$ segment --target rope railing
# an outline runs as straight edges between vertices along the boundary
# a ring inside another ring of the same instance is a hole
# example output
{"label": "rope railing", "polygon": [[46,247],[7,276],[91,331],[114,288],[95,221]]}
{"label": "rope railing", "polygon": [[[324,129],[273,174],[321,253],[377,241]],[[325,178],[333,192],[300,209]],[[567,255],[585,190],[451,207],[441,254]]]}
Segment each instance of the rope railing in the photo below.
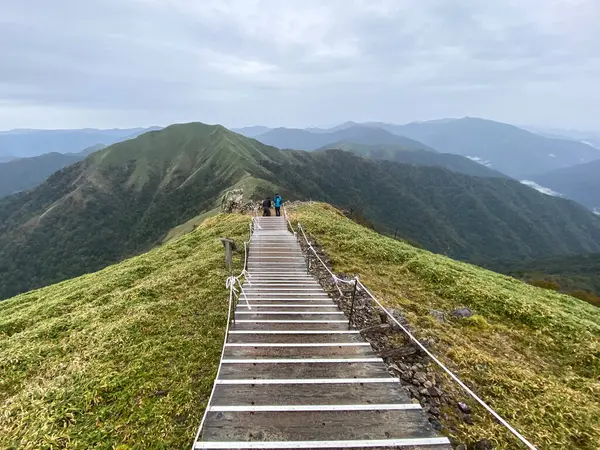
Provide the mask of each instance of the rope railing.
{"label": "rope railing", "polygon": [[406,335],[413,342],[429,357],[454,381],[479,404],[493,416],[499,423],[505,427],[522,443],[531,450],[537,450],[535,446],[532,444],[483,400],[476,394],[445,365],[426,348],[409,330],[396,319],[390,311],[386,309],[383,305],[357,277],[351,280],[345,280],[338,277],[330,270],[318,254],[308,239],[300,223],[298,223],[298,228],[302,235],[308,247],[317,259],[331,276],[341,295],[343,295],[338,283],[354,284],[354,291],[350,314],[350,321],[352,317],[354,306],[354,299],[357,288],[364,291],[383,311]]}
{"label": "rope railing", "polygon": [[[229,289],[229,296],[227,320],[224,338],[224,344],[227,342],[232,316],[232,309],[237,303],[240,293],[244,296],[248,309],[252,309],[242,285],[241,280],[242,276],[251,286],[251,274],[247,271],[248,257],[248,246],[250,242],[256,226],[255,220],[254,216],[249,226],[250,230],[250,237],[248,241],[244,241],[244,265],[242,270],[238,276],[230,275],[226,280],[226,288]],[[212,401],[216,388],[216,383],[213,383],[212,390],[207,403],[206,408],[196,435],[192,448],[194,450],[195,444],[198,440],[207,416],[208,408]],[[215,380],[218,379],[220,374],[226,345],[223,345]],[[238,283],[240,291],[234,286]],[[233,321],[235,324],[235,315],[233,315]]]}

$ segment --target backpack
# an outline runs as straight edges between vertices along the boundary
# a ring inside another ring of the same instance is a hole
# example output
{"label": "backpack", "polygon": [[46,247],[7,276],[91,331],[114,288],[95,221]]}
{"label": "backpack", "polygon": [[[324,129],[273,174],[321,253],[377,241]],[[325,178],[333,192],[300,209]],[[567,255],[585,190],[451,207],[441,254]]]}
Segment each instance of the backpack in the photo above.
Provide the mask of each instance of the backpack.
{"label": "backpack", "polygon": [[278,195],[278,196],[275,197],[274,200],[275,207],[280,207],[282,202],[282,197]]}

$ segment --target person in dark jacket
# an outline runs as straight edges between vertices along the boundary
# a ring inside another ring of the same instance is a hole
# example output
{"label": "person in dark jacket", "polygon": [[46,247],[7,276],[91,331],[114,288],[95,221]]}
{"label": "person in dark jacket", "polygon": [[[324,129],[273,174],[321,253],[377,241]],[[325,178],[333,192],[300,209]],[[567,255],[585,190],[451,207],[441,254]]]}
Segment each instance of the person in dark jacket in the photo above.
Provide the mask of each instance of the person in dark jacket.
{"label": "person in dark jacket", "polygon": [[263,205],[263,216],[271,216],[271,210],[270,212],[271,204],[271,200],[270,198],[266,198],[263,202],[262,207]]}
{"label": "person in dark jacket", "polygon": [[281,196],[277,193],[274,198],[274,205],[276,213],[276,216],[281,216],[280,208],[283,203],[283,200]]}

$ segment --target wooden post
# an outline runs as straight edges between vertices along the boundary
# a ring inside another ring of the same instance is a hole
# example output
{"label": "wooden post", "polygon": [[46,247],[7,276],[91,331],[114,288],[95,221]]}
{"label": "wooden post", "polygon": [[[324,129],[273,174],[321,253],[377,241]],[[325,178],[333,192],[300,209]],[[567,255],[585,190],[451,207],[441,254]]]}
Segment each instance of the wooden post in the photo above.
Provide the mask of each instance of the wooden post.
{"label": "wooden post", "polygon": [[225,265],[228,271],[231,273],[233,269],[232,264],[232,259],[233,251],[236,251],[237,249],[235,242],[231,239],[227,238],[220,238],[220,240],[224,246],[225,250]]}
{"label": "wooden post", "polygon": [[354,286],[352,294],[351,307],[349,315],[349,327],[353,326],[352,325],[352,319],[354,311],[357,288],[357,281],[355,278],[354,282]]}

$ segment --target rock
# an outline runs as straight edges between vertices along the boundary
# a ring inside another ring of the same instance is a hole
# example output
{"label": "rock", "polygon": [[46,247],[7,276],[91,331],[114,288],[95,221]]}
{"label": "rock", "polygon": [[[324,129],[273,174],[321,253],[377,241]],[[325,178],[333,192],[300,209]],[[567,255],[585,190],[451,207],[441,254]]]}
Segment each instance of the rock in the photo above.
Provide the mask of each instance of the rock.
{"label": "rock", "polygon": [[390,357],[397,358],[409,356],[414,354],[417,352],[417,348],[413,344],[408,344],[401,347],[394,348],[382,351],[377,354],[382,358]]}
{"label": "rock", "polygon": [[438,322],[442,322],[442,323],[446,321],[446,317],[444,312],[439,310],[431,310],[430,313],[430,315],[434,317]]}
{"label": "rock", "polygon": [[419,390],[419,394],[424,395],[428,395],[428,390],[426,388],[422,388],[424,389]]}
{"label": "rock", "polygon": [[413,378],[420,384],[424,384],[427,380],[427,377],[425,373],[423,372],[416,372]]}
{"label": "rock", "polygon": [[458,406],[461,411],[466,414],[470,414],[471,412],[471,408],[466,404],[462,402],[458,402]]}
{"label": "rock", "polygon": [[423,385],[426,389],[428,389],[433,386],[432,382],[428,380],[424,382]]}
{"label": "rock", "polygon": [[441,413],[440,409],[436,407],[430,407],[429,410],[430,413],[436,416],[439,416]]}
{"label": "rock", "polygon": [[432,387],[428,389],[428,392],[431,397],[440,397],[442,396],[442,392],[437,388],[432,386]]}
{"label": "rock", "polygon": [[418,389],[411,385],[411,386],[408,387],[411,394],[415,397],[419,397],[419,393]]}
{"label": "rock", "polygon": [[443,428],[443,426],[440,421],[439,421],[435,419],[430,419],[429,421],[434,429],[438,431],[441,431]]}
{"label": "rock", "polygon": [[475,443],[474,448],[474,450],[493,450],[493,447],[490,441],[486,439],[484,439]]}
{"label": "rock", "polygon": [[473,420],[471,415],[469,414],[465,414],[463,418],[464,422],[468,424],[469,425],[473,425]]}
{"label": "rock", "polygon": [[221,204],[221,212],[225,213],[240,212],[247,212],[253,208],[252,202],[245,201],[243,189],[234,189],[226,192],[223,196]]}
{"label": "rock", "polygon": [[468,318],[472,316],[474,314],[472,310],[468,308],[460,308],[453,310],[450,314],[452,317],[457,318]]}

